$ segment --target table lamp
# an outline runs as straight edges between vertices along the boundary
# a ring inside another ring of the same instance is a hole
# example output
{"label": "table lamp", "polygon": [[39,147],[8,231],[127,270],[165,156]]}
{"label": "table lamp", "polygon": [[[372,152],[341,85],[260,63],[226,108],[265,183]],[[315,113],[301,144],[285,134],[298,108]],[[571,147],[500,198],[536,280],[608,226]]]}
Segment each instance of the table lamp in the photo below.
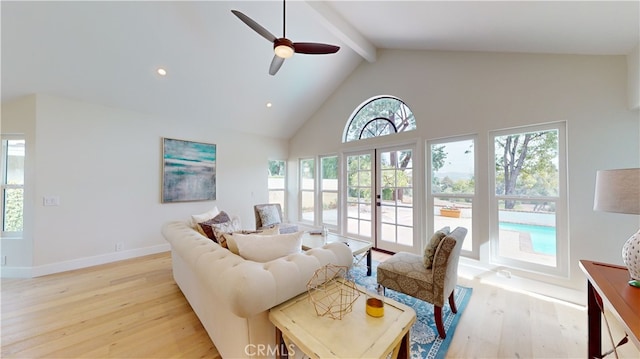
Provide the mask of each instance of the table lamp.
{"label": "table lamp", "polygon": [[[597,170],[594,203],[594,210],[609,212],[629,214],[640,214],[640,168],[629,168],[631,169]],[[629,285],[640,288],[640,229],[626,241],[623,247],[622,252],[623,261],[627,267],[631,278]]]}

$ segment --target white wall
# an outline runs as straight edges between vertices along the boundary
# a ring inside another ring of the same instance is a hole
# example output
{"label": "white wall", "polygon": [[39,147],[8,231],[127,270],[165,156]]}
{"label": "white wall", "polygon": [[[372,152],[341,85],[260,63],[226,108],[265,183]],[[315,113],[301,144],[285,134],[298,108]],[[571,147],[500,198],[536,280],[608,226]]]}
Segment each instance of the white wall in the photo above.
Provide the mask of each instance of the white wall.
{"label": "white wall", "polygon": [[[2,275],[35,276],[167,250],[168,246],[160,232],[161,225],[167,221],[188,219],[190,214],[205,212],[215,205],[231,214],[240,216],[244,228],[254,228],[253,204],[267,201],[267,158],[287,158],[287,141],[266,138],[225,130],[216,118],[196,124],[188,119],[161,118],[140,113],[43,95],[37,95],[2,107],[4,132],[16,131],[27,133],[28,189],[24,195],[30,197],[25,205],[25,238],[18,240],[2,239],[2,252],[8,259]],[[162,136],[217,144],[217,201],[162,204],[160,200]],[[60,206],[43,206],[42,199],[46,195],[60,196]],[[124,243],[124,252],[114,252],[117,242]]]}
{"label": "white wall", "polygon": [[[621,248],[625,240],[639,228],[640,218],[636,216],[594,212],[592,206],[596,170],[640,166],[639,140],[640,122],[638,110],[629,110],[627,99],[627,64],[625,56],[589,56],[383,50],[375,63],[364,62],[290,141],[290,160],[309,155],[331,153],[369,144],[385,144],[397,140],[391,136],[361,143],[341,144],[341,138],[347,119],[358,105],[373,96],[385,94],[397,96],[405,101],[416,116],[418,127],[416,132],[403,134],[397,139],[415,139],[423,145],[426,140],[466,134],[478,134],[476,151],[479,156],[477,205],[474,202],[475,224],[473,241],[481,241],[479,265],[490,269],[488,235],[488,177],[490,158],[487,152],[489,131],[539,123],[567,121],[570,266],[569,278],[560,278],[515,271],[516,275],[580,290],[584,288],[584,277],[578,267],[578,259],[589,259],[621,264]],[[432,213],[422,207],[428,217]]]}
{"label": "white wall", "polygon": [[640,43],[627,56],[628,78],[628,96],[629,108],[638,110],[640,107]]}

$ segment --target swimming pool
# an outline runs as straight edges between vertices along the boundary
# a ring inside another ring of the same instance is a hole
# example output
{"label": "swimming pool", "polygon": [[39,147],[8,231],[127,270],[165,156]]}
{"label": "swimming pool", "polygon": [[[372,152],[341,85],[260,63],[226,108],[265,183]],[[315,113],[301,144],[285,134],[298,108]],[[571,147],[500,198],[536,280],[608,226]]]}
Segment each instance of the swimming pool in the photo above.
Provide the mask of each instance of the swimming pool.
{"label": "swimming pool", "polygon": [[535,252],[537,252],[552,255],[556,255],[556,231],[555,227],[545,226],[541,226],[504,222],[500,222],[499,225],[500,230],[506,230],[522,232],[526,232],[530,234],[533,248]]}

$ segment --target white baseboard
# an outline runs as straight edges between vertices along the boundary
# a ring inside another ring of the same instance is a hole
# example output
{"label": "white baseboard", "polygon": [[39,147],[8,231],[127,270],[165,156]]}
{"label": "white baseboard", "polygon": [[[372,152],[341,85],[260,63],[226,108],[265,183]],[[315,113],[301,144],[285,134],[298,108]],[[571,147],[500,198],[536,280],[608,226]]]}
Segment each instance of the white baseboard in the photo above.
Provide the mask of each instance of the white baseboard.
{"label": "white baseboard", "polygon": [[128,259],[169,251],[170,247],[169,243],[148,247],[140,248],[88,257],[80,258],[67,261],[54,263],[31,267],[15,267],[5,266],[0,268],[1,277],[6,278],[29,278],[36,277],[89,267]]}

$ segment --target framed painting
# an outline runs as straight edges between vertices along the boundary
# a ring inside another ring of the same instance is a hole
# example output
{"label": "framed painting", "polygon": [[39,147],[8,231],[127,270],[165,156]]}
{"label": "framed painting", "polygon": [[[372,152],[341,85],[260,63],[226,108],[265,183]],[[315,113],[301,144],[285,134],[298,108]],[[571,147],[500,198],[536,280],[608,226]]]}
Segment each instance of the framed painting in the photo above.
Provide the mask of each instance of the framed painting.
{"label": "framed painting", "polygon": [[163,170],[162,193],[162,203],[216,200],[216,145],[212,144],[167,138],[163,138]]}

